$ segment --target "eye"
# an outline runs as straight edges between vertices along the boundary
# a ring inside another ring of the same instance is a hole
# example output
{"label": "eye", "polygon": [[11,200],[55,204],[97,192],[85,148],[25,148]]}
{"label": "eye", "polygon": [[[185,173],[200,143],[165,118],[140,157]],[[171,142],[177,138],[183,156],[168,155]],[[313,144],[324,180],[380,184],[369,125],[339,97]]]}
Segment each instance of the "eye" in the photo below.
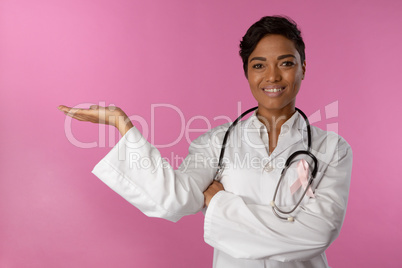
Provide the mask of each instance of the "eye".
{"label": "eye", "polygon": [[262,64],[255,64],[251,67],[255,69],[259,69],[263,68],[263,65]]}
{"label": "eye", "polygon": [[294,62],[290,61],[286,61],[282,63],[281,66],[290,67],[294,66],[296,64]]}

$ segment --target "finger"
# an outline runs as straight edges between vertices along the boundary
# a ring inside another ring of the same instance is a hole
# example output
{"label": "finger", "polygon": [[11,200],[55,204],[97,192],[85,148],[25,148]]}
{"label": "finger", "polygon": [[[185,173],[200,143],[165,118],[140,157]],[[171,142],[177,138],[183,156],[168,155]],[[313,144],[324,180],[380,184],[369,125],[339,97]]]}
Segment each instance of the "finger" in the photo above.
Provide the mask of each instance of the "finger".
{"label": "finger", "polygon": [[114,111],[118,108],[112,104],[113,105],[110,105],[107,107],[109,111]]}
{"label": "finger", "polygon": [[99,109],[99,105],[92,105],[91,104],[90,109],[94,110]]}
{"label": "finger", "polygon": [[213,184],[213,186],[215,189],[222,190],[224,189],[223,184],[217,181],[214,181]]}
{"label": "finger", "polygon": [[74,114],[72,114],[66,111],[63,111],[63,113],[67,116],[74,118]]}
{"label": "finger", "polygon": [[71,117],[80,121],[84,121],[97,122],[99,121],[98,113],[100,113],[96,110],[86,109],[73,108],[69,108],[71,109],[65,114]]}
{"label": "finger", "polygon": [[60,110],[64,112],[68,112],[70,108],[71,109],[72,108],[63,105],[59,105],[58,108]]}
{"label": "finger", "polygon": [[77,114],[81,113],[87,109],[72,108],[68,108],[70,109],[67,111],[69,114]]}
{"label": "finger", "polygon": [[64,114],[68,116],[73,118],[74,119],[81,121],[90,121],[88,120],[89,118],[84,115],[82,115],[75,113],[64,112]]}
{"label": "finger", "polygon": [[89,109],[85,109],[73,108],[62,105],[61,105],[57,108],[60,110],[65,113],[67,113],[74,114],[79,113],[83,111],[88,110]]}
{"label": "finger", "polygon": [[218,187],[222,186],[222,183],[221,183],[217,181],[213,181],[213,185]]}

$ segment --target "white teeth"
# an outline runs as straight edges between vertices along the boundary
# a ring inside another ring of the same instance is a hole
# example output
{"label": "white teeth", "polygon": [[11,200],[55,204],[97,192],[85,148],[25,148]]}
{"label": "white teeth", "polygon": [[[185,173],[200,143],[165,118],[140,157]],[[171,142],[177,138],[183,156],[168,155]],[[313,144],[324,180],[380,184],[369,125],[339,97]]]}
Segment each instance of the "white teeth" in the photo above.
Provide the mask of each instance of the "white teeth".
{"label": "white teeth", "polygon": [[269,92],[273,93],[274,92],[278,92],[283,90],[283,88],[274,88],[272,89],[264,89],[265,92]]}

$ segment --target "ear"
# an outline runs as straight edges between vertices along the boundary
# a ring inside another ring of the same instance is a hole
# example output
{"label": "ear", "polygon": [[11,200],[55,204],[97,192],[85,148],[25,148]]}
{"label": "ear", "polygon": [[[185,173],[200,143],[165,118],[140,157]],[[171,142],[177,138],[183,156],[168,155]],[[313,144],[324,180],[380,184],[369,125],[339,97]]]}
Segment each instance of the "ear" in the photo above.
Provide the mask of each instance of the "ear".
{"label": "ear", "polygon": [[304,80],[306,69],[306,61],[304,61],[302,66],[303,76],[302,75],[302,80]]}

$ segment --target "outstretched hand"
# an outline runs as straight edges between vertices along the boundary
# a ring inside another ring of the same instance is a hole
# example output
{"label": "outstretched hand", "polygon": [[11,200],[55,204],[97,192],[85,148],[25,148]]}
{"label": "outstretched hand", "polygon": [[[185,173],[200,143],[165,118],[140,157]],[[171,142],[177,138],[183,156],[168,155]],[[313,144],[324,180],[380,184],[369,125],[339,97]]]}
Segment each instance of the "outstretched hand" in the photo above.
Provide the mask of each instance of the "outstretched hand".
{"label": "outstretched hand", "polygon": [[89,109],[73,108],[61,105],[57,108],[66,114],[66,115],[78,120],[83,121],[102,124],[110,125],[115,127],[118,129],[122,136],[133,126],[127,115],[125,114],[123,110],[118,107],[112,106],[104,107],[96,105],[92,105]]}

